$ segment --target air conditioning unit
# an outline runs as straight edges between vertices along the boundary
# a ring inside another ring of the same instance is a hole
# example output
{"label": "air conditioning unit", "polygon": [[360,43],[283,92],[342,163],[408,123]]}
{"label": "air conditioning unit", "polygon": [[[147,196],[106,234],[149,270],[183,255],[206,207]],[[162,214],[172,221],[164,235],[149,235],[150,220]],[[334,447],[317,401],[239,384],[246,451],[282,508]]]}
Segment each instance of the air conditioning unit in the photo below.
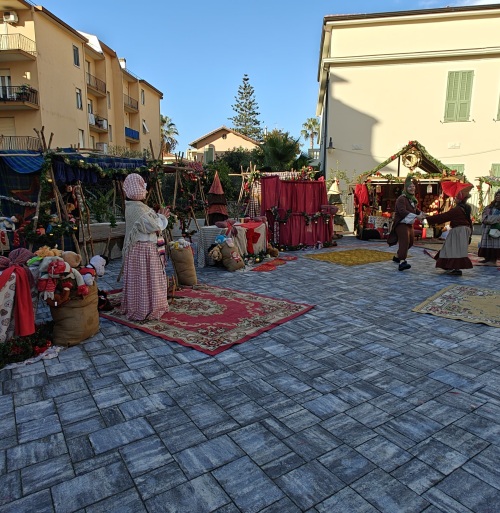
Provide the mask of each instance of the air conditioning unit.
{"label": "air conditioning unit", "polygon": [[97,143],[96,144],[96,149],[103,152],[103,153],[107,154],[108,150],[108,145],[107,143],[99,142]]}
{"label": "air conditioning unit", "polygon": [[6,23],[17,23],[18,21],[18,17],[16,12],[12,11],[4,11],[3,16],[3,21]]}

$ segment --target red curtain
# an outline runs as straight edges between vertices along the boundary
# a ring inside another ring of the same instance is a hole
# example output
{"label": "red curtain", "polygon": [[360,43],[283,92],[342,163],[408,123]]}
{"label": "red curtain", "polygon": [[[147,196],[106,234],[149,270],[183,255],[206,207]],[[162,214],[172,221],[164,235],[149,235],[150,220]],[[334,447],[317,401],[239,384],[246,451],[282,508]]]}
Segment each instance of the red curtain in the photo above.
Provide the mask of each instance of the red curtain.
{"label": "red curtain", "polygon": [[[333,234],[333,224],[332,219],[327,221],[321,217],[308,223],[304,213],[311,216],[321,211],[321,205],[328,204],[326,186],[324,181],[307,181],[281,180],[277,176],[261,178],[261,214],[267,216],[269,225],[274,234],[274,240],[280,244],[291,246],[296,246],[300,244],[313,245],[331,241]],[[286,223],[282,222],[277,223],[269,209],[274,206],[278,208],[279,218],[285,219],[288,209],[292,211]]]}

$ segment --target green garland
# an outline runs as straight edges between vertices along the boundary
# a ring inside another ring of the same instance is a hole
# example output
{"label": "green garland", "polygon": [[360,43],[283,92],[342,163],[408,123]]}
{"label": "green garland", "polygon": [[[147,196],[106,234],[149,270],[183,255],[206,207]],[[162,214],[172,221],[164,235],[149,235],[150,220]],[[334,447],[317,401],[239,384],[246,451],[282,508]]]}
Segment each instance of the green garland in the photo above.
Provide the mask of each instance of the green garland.
{"label": "green garland", "polygon": [[483,185],[488,185],[488,187],[500,187],[500,177],[494,177],[488,176],[486,177],[481,177],[477,179],[479,181],[479,185],[477,186],[479,194],[479,208],[481,212],[484,208],[484,198]]}
{"label": "green garland", "polygon": [[306,226],[310,226],[311,222],[317,223],[317,222],[320,218],[324,220],[325,222],[329,222],[332,218],[332,215],[327,213],[317,212],[313,214],[308,214],[305,212],[301,212],[304,217]]}
{"label": "green garland", "polygon": [[274,221],[279,223],[283,223],[286,224],[292,213],[292,209],[287,209],[284,217],[282,219],[279,215],[278,206],[274,206],[269,209],[274,217]]}
{"label": "green garland", "polygon": [[413,175],[416,179],[429,179],[444,178],[454,176],[461,179],[462,181],[466,181],[465,175],[457,172],[444,164],[430,155],[425,148],[417,141],[409,141],[409,143],[400,150],[373,169],[358,176],[356,183],[360,184],[366,181],[368,177],[375,175],[378,177],[383,178],[391,182],[404,182],[404,178],[396,177],[391,174],[383,175],[378,172],[382,169],[412,148],[418,149],[426,159],[436,166],[437,168],[442,170],[442,172],[432,173],[428,173],[414,172]]}

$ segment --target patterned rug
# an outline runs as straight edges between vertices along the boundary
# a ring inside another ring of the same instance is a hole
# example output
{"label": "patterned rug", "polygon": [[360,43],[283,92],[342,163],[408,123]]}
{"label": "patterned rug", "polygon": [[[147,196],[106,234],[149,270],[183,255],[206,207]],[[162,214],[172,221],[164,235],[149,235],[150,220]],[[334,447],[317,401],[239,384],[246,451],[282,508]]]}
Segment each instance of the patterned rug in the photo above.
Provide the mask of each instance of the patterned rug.
{"label": "patterned rug", "polygon": [[100,313],[102,317],[168,340],[190,347],[209,355],[215,355],[236,344],[242,343],[258,335],[305,313],[315,306],[296,303],[287,300],[270,298],[265,296],[206,285],[199,285],[193,288],[184,288],[177,291],[169,312],[165,314],[161,320],[131,321],[121,314],[116,306],[120,305],[121,291],[108,292],[108,297],[115,307],[112,312]]}
{"label": "patterned rug", "polygon": [[260,272],[267,272],[276,270],[276,268],[284,264],[289,261],[297,260],[298,257],[292,256],[280,256],[270,261],[262,263],[256,267],[252,268],[251,271]]}
{"label": "patterned rug", "polygon": [[361,265],[378,262],[389,261],[393,259],[393,253],[384,252],[384,251],[361,249],[352,249],[354,250],[334,251],[310,255],[306,255],[306,258],[334,263],[347,266]]}
{"label": "patterned rug", "polygon": [[412,310],[419,313],[428,313],[437,316],[453,319],[457,319],[468,322],[485,324],[495,327],[500,328],[500,292],[494,290],[460,285],[451,285],[440,291]]}

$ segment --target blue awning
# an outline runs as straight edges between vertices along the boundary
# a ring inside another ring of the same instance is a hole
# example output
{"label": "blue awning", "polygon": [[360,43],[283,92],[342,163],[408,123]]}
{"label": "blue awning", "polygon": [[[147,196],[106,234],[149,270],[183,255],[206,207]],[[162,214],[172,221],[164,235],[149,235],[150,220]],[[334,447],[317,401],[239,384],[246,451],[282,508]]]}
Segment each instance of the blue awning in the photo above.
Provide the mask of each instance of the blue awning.
{"label": "blue awning", "polygon": [[[7,166],[17,173],[24,174],[35,173],[40,171],[44,162],[44,158],[39,152],[30,150],[0,150],[0,155]],[[15,154],[20,154],[20,156],[11,156]],[[3,156],[8,155],[10,156]]]}

